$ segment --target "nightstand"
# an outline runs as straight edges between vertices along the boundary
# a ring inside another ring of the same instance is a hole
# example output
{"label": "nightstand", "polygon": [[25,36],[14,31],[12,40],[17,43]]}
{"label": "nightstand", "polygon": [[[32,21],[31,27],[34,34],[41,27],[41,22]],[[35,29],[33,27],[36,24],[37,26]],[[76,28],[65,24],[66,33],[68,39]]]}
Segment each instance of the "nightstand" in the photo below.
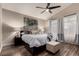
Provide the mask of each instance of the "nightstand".
{"label": "nightstand", "polygon": [[19,37],[15,36],[14,41],[15,44],[13,45],[18,46],[22,45],[23,41],[22,41],[21,37]]}

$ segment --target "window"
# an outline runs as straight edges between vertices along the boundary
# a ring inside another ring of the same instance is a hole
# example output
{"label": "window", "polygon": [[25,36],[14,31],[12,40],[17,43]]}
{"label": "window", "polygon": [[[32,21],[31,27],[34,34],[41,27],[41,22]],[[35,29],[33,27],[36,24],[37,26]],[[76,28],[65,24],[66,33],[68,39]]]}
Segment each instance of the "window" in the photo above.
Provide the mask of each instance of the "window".
{"label": "window", "polygon": [[72,44],[75,40],[76,28],[76,22],[77,18],[76,15],[72,15],[70,16],[64,17],[63,21],[64,23],[64,40],[67,42],[71,42]]}

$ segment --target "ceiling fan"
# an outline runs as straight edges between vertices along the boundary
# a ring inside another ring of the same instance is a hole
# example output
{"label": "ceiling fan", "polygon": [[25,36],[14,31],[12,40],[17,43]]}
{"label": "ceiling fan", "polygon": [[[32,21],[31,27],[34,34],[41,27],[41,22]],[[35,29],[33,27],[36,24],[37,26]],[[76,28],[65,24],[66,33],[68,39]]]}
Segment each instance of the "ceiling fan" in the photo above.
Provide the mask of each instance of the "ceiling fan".
{"label": "ceiling fan", "polygon": [[47,11],[52,14],[52,11],[50,10],[61,7],[62,6],[56,6],[50,7],[50,3],[47,3],[46,7],[44,8],[45,7],[41,7],[37,6],[36,8],[44,9],[45,10],[41,12],[41,14],[45,12],[46,11]]}

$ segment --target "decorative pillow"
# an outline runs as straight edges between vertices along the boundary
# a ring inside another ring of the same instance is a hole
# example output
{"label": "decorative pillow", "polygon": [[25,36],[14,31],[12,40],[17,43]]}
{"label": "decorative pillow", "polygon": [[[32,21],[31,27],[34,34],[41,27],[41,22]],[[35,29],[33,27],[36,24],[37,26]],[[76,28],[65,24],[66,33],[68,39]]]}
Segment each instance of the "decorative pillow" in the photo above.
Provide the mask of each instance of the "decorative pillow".
{"label": "decorative pillow", "polygon": [[53,36],[50,32],[47,37],[49,41],[51,41],[53,37]]}

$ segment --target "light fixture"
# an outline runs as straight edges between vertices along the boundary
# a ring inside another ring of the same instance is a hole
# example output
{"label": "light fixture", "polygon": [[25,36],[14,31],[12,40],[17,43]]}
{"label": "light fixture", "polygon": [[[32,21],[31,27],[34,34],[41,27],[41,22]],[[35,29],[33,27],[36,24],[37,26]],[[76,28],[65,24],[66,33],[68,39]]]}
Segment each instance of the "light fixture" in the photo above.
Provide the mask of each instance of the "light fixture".
{"label": "light fixture", "polygon": [[45,11],[48,12],[50,10],[48,9]]}

